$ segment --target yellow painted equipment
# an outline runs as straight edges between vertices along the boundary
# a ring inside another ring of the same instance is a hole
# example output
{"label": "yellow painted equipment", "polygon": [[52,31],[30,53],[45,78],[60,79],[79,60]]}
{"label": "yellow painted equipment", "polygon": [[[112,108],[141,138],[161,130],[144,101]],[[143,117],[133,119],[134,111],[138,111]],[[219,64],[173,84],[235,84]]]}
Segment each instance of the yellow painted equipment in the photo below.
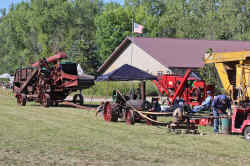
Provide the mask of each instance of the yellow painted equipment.
{"label": "yellow painted equipment", "polygon": [[211,63],[215,64],[216,69],[222,84],[222,85],[228,94],[235,101],[241,102],[250,100],[249,99],[250,93],[250,51],[242,51],[238,52],[226,52],[210,53],[205,55],[204,59],[204,63],[207,64]]}

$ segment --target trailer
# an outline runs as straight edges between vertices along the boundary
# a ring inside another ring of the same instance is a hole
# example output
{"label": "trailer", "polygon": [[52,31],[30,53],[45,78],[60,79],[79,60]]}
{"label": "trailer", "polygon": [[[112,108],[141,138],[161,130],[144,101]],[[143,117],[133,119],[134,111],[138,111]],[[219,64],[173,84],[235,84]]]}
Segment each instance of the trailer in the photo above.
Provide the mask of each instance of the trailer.
{"label": "trailer", "polygon": [[78,75],[77,68],[77,64],[72,62],[61,62],[62,59],[66,59],[67,55],[63,52],[60,52],[55,55],[48,58],[41,59],[41,60],[35,63],[31,67],[21,68],[16,70],[13,85],[13,91],[19,105],[25,106],[27,101],[34,101],[39,103],[45,107],[56,105],[61,102],[64,102],[65,98],[71,93],[80,90],[80,94],[76,94],[73,98],[73,102],[83,105],[83,95],[81,94],[81,90],[91,87],[94,83],[94,77],[87,75]]}

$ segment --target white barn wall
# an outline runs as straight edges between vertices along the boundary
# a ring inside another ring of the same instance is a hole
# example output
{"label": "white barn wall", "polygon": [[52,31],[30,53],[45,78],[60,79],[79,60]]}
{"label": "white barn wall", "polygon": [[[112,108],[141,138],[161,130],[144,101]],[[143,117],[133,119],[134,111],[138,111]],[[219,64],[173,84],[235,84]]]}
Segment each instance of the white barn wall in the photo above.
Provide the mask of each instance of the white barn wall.
{"label": "white barn wall", "polygon": [[171,73],[171,70],[167,68],[160,63],[147,53],[139,47],[133,43],[132,42],[116,60],[105,72],[104,74],[106,74],[118,68],[124,64],[128,64],[136,67],[149,73],[156,75],[160,71],[164,73],[169,72]]}

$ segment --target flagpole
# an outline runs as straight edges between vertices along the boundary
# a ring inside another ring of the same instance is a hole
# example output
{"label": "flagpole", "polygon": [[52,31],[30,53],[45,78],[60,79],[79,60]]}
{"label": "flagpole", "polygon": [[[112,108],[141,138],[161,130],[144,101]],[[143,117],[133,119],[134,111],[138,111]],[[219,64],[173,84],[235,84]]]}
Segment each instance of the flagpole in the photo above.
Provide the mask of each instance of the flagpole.
{"label": "flagpole", "polygon": [[[134,20],[132,16],[132,35],[131,33],[132,38],[131,49],[131,55],[130,59],[131,57],[130,62],[131,67],[132,66],[132,62],[133,52],[133,47],[134,41],[133,43],[134,39],[134,34],[133,36],[134,30]],[[133,85],[133,81],[129,81],[131,82],[131,84],[130,88],[133,88],[134,90]],[[131,92],[131,89],[130,90]]]}
{"label": "flagpole", "polygon": [[130,59],[131,62],[130,62],[132,66],[132,61],[133,51],[133,44],[134,36],[133,38],[134,26],[134,20],[132,16],[132,36],[131,34],[132,38],[131,53],[131,61]]}

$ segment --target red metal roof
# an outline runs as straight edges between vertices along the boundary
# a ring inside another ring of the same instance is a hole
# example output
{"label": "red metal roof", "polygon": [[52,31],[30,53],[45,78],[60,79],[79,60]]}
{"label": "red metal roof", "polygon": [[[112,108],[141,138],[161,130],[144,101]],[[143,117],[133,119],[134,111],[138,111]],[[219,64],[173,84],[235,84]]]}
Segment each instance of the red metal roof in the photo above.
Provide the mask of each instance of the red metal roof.
{"label": "red metal roof", "polygon": [[184,39],[162,38],[148,38],[138,37],[134,38],[128,37],[120,44],[112,54],[98,70],[98,72],[102,72],[106,70],[119,56],[122,52],[132,42],[142,49],[158,61],[163,65],[167,67],[193,67],[191,68],[200,67],[204,64],[202,59],[205,53],[212,47],[213,52],[224,52],[235,51],[250,50],[250,42],[246,41],[239,41],[217,40],[202,40]]}

